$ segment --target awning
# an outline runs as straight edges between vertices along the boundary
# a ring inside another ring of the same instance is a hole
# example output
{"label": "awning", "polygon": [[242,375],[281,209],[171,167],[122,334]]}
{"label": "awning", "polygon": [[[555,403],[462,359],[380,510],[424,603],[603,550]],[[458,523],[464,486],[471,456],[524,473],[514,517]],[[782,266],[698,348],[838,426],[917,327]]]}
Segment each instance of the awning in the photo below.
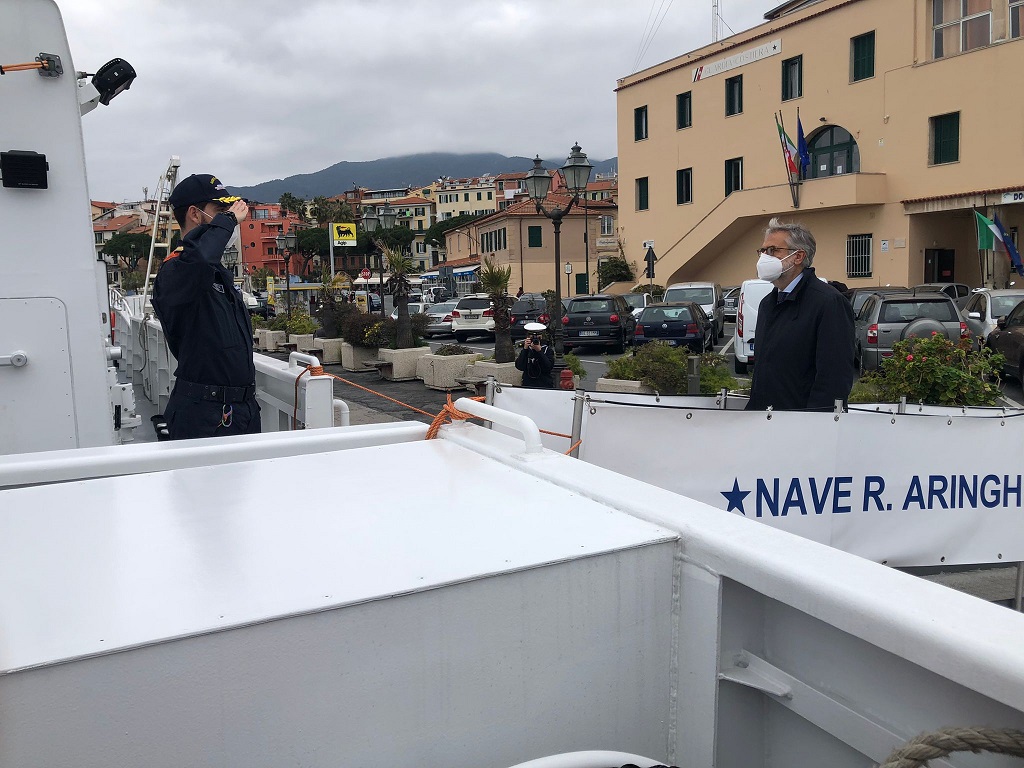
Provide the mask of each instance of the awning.
{"label": "awning", "polygon": [[420,275],[421,278],[426,279],[434,279],[439,277],[439,271],[433,271],[431,272],[425,272]]}
{"label": "awning", "polygon": [[469,267],[465,267],[453,270],[453,275],[457,276],[462,275],[468,275],[473,274],[480,269],[480,265],[474,265]]}

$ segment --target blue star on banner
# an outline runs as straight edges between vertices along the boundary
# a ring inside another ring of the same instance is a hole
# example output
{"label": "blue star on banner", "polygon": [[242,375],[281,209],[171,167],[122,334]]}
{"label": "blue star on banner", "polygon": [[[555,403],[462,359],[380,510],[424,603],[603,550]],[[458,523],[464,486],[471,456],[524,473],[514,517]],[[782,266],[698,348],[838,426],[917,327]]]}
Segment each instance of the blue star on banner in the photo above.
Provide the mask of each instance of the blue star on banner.
{"label": "blue star on banner", "polygon": [[750,491],[741,491],[738,484],[738,479],[734,479],[734,484],[731,491],[719,492],[725,497],[728,503],[727,513],[736,510],[741,514],[746,515],[743,506],[743,501]]}

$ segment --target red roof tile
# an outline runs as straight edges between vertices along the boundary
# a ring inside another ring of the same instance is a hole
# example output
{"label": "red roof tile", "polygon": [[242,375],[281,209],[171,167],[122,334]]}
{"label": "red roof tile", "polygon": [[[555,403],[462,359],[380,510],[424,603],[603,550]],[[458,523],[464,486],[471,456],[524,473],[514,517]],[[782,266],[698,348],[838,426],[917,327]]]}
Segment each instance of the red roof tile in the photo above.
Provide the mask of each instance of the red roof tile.
{"label": "red roof tile", "polygon": [[1019,191],[1024,188],[1024,184],[1015,186],[992,189],[959,192],[941,195],[902,200],[901,203],[906,204],[945,200],[957,198],[1001,194],[1008,192]]}

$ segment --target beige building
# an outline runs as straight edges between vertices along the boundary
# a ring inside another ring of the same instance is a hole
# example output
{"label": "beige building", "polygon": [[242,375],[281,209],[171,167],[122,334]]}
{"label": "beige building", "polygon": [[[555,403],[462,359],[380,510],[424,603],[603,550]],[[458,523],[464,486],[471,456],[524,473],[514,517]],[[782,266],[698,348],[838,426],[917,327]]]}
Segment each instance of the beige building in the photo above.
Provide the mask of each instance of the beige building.
{"label": "beige building", "polygon": [[[730,285],[755,275],[755,252],[770,216],[802,221],[812,229],[819,245],[814,264],[820,276],[855,286],[951,281],[1004,286],[1009,272],[1005,253],[978,252],[974,212],[999,217],[1014,237],[1024,221],[1024,108],[1015,90],[1017,73],[1024,71],[1023,0],[806,0],[786,3],[768,12],[767,23],[619,80],[617,91],[619,178],[622,188],[619,232],[628,260],[643,260],[643,241],[655,240],[657,283],[707,279]],[[797,109],[811,154],[795,207],[773,112],[781,111],[786,132],[797,143]]]}
{"label": "beige building", "polygon": [[[491,257],[500,265],[511,266],[510,292],[516,292],[520,286],[527,292],[540,292],[554,288],[556,263],[554,257],[554,226],[551,220],[538,213],[532,199],[509,204],[507,208],[476,220],[466,226],[446,233],[447,262],[461,262],[472,257]],[[586,293],[585,276],[589,266],[591,290],[597,290],[596,270],[600,260],[619,254],[616,236],[616,205],[608,199],[577,204],[562,220],[560,240],[560,259],[557,266],[563,296]],[[570,197],[560,194],[550,194],[545,207],[549,210],[567,205]],[[584,233],[586,229],[590,246],[588,255],[584,248]],[[571,272],[566,273],[565,264],[570,264]]]}
{"label": "beige building", "polygon": [[484,214],[497,210],[497,201],[494,176],[485,175],[481,177],[454,179],[445,177],[431,184],[438,222],[462,215]]}

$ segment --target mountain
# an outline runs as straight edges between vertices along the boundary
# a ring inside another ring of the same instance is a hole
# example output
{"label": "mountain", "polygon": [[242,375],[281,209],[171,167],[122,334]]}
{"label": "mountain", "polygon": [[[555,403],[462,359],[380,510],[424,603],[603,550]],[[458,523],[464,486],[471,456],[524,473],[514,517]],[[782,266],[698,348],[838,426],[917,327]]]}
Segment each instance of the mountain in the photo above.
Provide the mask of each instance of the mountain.
{"label": "mountain", "polygon": [[[525,172],[532,168],[532,160],[521,157],[509,157],[496,153],[459,154],[453,153],[426,153],[359,162],[341,162],[316,172],[277,179],[246,187],[229,187],[232,193],[253,201],[276,202],[286,191],[308,200],[318,195],[333,196],[352,189],[356,185],[370,189],[385,189],[428,184],[442,176],[462,178],[513,172]],[[590,160],[595,167],[591,177],[617,169],[617,157],[606,160]],[[543,162],[545,168],[558,168],[564,163],[564,159]]]}

